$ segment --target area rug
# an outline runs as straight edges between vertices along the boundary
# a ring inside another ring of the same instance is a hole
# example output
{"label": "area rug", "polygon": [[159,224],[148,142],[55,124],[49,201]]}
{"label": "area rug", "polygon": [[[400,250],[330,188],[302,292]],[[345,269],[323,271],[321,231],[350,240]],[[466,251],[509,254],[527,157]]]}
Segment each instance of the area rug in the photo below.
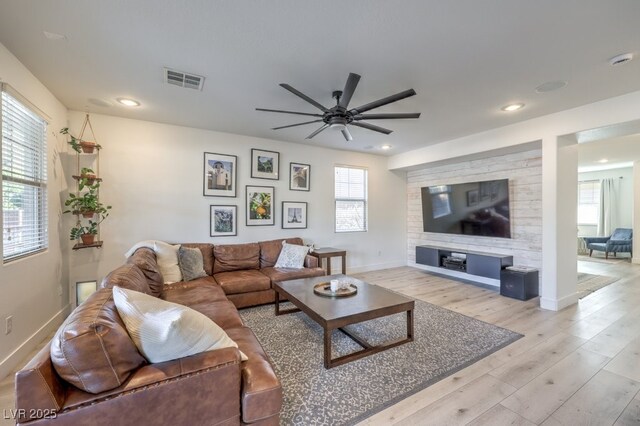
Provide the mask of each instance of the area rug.
{"label": "area rug", "polygon": [[584,273],[578,273],[577,291],[579,299],[581,299],[596,291],[613,283],[619,280],[619,278],[608,276],[597,275]]}
{"label": "area rug", "polygon": [[[347,425],[354,424],[415,393],[519,339],[522,335],[448,310],[425,302],[416,301],[414,313],[415,341],[328,370],[323,367],[323,329],[302,312],[275,317],[273,304],[241,310],[240,314],[248,327],[252,329],[271,358],[284,390],[284,401],[281,417],[281,425]],[[406,336],[406,315],[403,313],[347,327],[374,344]],[[333,357],[340,356],[362,349],[338,330],[333,333]]]}

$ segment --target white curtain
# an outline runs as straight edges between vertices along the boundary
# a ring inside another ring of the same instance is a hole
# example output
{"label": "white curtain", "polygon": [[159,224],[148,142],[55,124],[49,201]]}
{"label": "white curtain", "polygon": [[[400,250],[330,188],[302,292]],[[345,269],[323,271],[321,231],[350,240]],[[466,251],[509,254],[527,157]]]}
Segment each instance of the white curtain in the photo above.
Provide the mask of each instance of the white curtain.
{"label": "white curtain", "polygon": [[617,225],[616,221],[617,215],[617,204],[615,184],[617,181],[611,178],[602,179],[600,183],[600,206],[599,217],[597,229],[597,236],[610,236]]}

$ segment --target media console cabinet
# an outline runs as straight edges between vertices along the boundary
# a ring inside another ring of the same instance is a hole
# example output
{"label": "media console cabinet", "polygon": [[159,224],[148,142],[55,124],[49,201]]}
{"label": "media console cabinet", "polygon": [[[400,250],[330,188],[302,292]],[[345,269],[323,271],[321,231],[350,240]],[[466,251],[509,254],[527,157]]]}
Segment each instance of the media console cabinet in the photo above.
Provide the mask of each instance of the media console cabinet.
{"label": "media console cabinet", "polygon": [[[486,284],[494,286],[500,286],[501,271],[505,268],[513,265],[513,256],[480,252],[460,250],[424,245],[420,246],[416,246],[416,263],[427,267],[426,269],[436,272]],[[444,267],[444,259],[452,256],[452,254],[460,254],[466,256],[466,262],[463,270],[453,270]]]}

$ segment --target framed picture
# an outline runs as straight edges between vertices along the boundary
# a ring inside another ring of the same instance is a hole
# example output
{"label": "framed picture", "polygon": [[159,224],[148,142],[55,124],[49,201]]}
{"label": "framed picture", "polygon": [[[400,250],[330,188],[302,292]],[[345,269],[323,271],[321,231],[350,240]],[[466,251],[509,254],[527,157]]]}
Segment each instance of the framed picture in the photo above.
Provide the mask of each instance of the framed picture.
{"label": "framed picture", "polygon": [[210,237],[237,236],[237,206],[233,205],[210,205]]}
{"label": "framed picture", "polygon": [[252,149],[251,152],[252,156],[251,169],[251,177],[255,178],[277,180],[279,179],[279,153],[277,152],[256,149]]}
{"label": "framed picture", "polygon": [[307,202],[296,202],[282,201],[282,229],[302,229],[307,228]]}
{"label": "framed picture", "polygon": [[479,198],[479,190],[471,190],[466,192],[467,198],[467,206],[474,206],[478,204]]}
{"label": "framed picture", "polygon": [[310,191],[310,165],[306,164],[296,163],[291,162],[290,165],[290,178],[289,189],[299,191]]}
{"label": "framed picture", "polygon": [[275,217],[273,200],[274,194],[274,187],[262,186],[254,186],[246,185],[246,213],[246,226],[257,226],[274,225],[274,215]]}
{"label": "framed picture", "polygon": [[236,190],[237,182],[236,178],[237,174],[237,156],[205,152],[204,155],[204,171],[203,196],[231,197],[237,197],[237,192]]}

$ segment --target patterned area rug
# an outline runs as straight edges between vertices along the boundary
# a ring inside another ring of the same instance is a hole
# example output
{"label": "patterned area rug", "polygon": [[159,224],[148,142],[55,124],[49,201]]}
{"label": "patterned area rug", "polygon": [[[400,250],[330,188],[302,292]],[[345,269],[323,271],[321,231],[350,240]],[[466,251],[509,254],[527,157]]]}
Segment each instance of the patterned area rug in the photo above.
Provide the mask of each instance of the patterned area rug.
{"label": "patterned area rug", "polygon": [[[327,370],[323,366],[322,328],[302,312],[275,317],[273,304],[239,311],[243,319],[254,332],[271,358],[284,390],[284,404],[281,414],[281,425],[347,425],[356,423],[456,372],[522,337],[520,334],[417,300],[414,313],[415,338],[413,342]],[[373,344],[406,336],[406,315],[402,313],[348,327]],[[359,346],[339,331],[332,336],[334,357],[360,350]]]}
{"label": "patterned area rug", "polygon": [[578,273],[577,291],[579,299],[581,299],[596,291],[613,283],[619,280],[619,278],[608,276],[595,275],[591,274],[583,273]]}

